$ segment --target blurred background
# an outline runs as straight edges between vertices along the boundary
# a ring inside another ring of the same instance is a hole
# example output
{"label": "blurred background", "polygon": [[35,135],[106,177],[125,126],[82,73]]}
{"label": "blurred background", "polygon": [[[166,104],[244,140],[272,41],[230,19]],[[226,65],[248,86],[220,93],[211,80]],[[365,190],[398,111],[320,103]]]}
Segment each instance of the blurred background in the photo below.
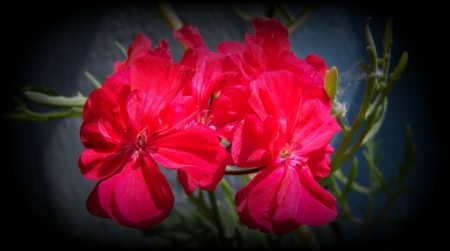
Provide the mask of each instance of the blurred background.
{"label": "blurred background", "polygon": [[[436,245],[443,242],[443,233],[433,226],[447,223],[445,206],[439,202],[444,199],[443,150],[443,122],[438,122],[438,113],[441,109],[440,101],[443,97],[442,80],[435,79],[446,75],[431,70],[444,70],[433,57],[441,53],[442,47],[429,31],[434,21],[420,14],[427,13],[428,6],[392,6],[388,3],[374,5],[339,2],[312,2],[317,4],[308,21],[290,36],[292,52],[303,59],[311,52],[324,58],[329,67],[336,66],[339,72],[339,100],[348,104],[348,120],[356,115],[364,90],[364,77],[357,64],[359,60],[368,63],[364,23],[369,16],[373,19],[368,24],[380,53],[387,17],[392,17],[393,27],[392,67],[396,65],[402,53],[407,50],[409,58],[405,72],[388,97],[389,104],[384,123],[375,139],[382,139],[383,160],[380,165],[381,172],[389,179],[397,173],[397,162],[403,162],[403,151],[407,124],[411,127],[418,154],[414,169],[406,182],[411,185],[420,184],[417,190],[399,197],[389,215],[393,218],[407,222],[406,226],[400,228],[382,225],[374,229],[371,239],[378,247],[392,250],[422,244]],[[79,130],[82,120],[78,117],[44,122],[2,121],[4,130],[3,165],[4,174],[2,212],[4,212],[6,243],[22,246],[31,239],[34,247],[87,247],[133,249],[152,249],[152,241],[136,230],[123,227],[112,221],[90,215],[85,208],[85,200],[96,183],[82,178],[76,161],[84,149],[79,138]],[[83,73],[87,71],[101,82],[112,73],[114,61],[126,59],[114,43],[118,40],[126,49],[139,31],[151,39],[153,47],[162,39],[168,39],[174,62],[179,61],[183,52],[182,47],[173,37],[169,26],[164,22],[153,3],[141,1],[114,1],[107,4],[82,4],[74,3],[26,12],[16,3],[14,18],[2,21],[6,27],[3,39],[4,56],[3,110],[14,110],[13,95],[22,98],[20,88],[27,86],[46,87],[71,98],[79,92],[86,96],[94,89]],[[197,26],[208,47],[213,51],[218,43],[225,40],[243,41],[246,33],[254,34],[251,24],[237,16],[229,2],[207,4],[199,2],[172,2],[171,5],[182,21]],[[359,229],[351,224],[341,224],[345,245],[351,246],[356,242]],[[350,201],[354,213],[364,217],[365,201],[355,195]],[[179,186],[174,185],[177,208],[187,205],[186,197]],[[286,1],[291,13],[296,14],[307,2]],[[332,241],[321,235],[321,228],[312,229],[323,240],[322,247],[333,249]],[[245,5],[257,13],[262,2],[250,2]],[[357,179],[362,182],[367,179],[367,170],[361,167]],[[44,112],[49,109],[27,102],[31,109]],[[382,201],[375,206],[375,211],[383,206]],[[27,9],[34,10],[34,4],[27,4]],[[175,175],[168,178],[175,184]]]}

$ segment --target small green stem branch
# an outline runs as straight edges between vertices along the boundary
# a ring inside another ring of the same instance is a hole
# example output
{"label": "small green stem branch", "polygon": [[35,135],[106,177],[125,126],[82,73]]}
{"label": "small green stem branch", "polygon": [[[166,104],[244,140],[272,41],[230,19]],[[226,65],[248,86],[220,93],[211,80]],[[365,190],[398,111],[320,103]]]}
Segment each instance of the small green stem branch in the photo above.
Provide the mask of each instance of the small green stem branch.
{"label": "small green stem branch", "polygon": [[[366,77],[366,86],[363,100],[357,115],[351,126],[347,127],[340,115],[337,117],[337,121],[342,127],[343,138],[335,152],[330,165],[330,174],[332,174],[349,160],[369,138],[373,136],[381,125],[387,105],[387,95],[399,79],[405,68],[408,57],[408,53],[404,52],[397,66],[391,74],[387,74],[391,58],[390,56],[392,40],[392,22],[389,18],[386,25],[383,49],[383,57],[379,61],[377,57],[377,51],[368,24],[370,17],[365,22],[365,32],[368,43],[367,50],[369,57],[369,67],[360,61],[359,65],[364,72]],[[331,175],[319,181],[323,186]],[[379,62],[381,65],[382,72],[378,74],[378,66]],[[363,130],[359,130],[363,124],[364,124]]]}
{"label": "small green stem branch", "polygon": [[[176,30],[182,28],[183,24],[183,23],[170,5],[170,4],[164,1],[159,1],[155,3],[155,5],[157,9],[163,18],[172,30]],[[180,43],[184,50],[188,48],[180,42]]]}
{"label": "small green stem branch", "polygon": [[286,24],[288,28],[289,34],[291,34],[303,25],[308,19],[312,13],[316,5],[316,3],[308,3],[295,17],[292,21]]}
{"label": "small green stem branch", "polygon": [[317,250],[320,248],[319,247],[316,239],[312,233],[307,225],[300,225],[299,227],[294,230],[294,233],[300,241],[302,246],[309,248],[307,249]]}
{"label": "small green stem branch", "polygon": [[159,11],[163,18],[172,30],[180,29],[183,25],[183,24],[179,18],[170,5],[170,4],[164,1],[159,1],[155,3],[155,5],[158,11]]}
{"label": "small green stem branch", "polygon": [[358,218],[352,215],[350,208],[347,203],[346,198],[347,195],[346,192],[341,193],[341,192],[335,180],[335,179],[334,175],[330,178],[330,182],[334,191],[336,197],[339,201],[341,205],[344,212],[344,213],[345,214],[341,215],[341,219],[349,220],[350,221],[357,225],[362,226],[363,222]]}
{"label": "small green stem branch", "polygon": [[[341,157],[340,164],[336,164],[335,168],[337,169],[338,168],[348,161],[359,149],[362,145],[364,140],[374,125],[376,117],[377,114],[374,113],[366,119],[364,127],[354,142]],[[355,134],[357,129],[362,124],[358,123],[360,124],[354,128],[352,125],[350,136],[351,134],[351,138],[353,138]]]}
{"label": "small green stem branch", "polygon": [[347,134],[344,134],[344,137],[335,154],[330,164],[331,174],[344,164],[344,160],[348,159],[348,157],[352,152],[346,152],[360,126],[363,122],[366,116],[367,110],[369,109],[376,83],[377,61],[377,54],[373,39],[369,29],[368,22],[371,19],[367,19],[365,24],[365,28],[366,38],[369,44],[367,48],[370,63],[368,68],[361,63],[360,62],[360,67],[365,68],[366,76],[366,87],[362,103],[360,109],[356,118],[350,128]]}
{"label": "small green stem branch", "polygon": [[225,243],[224,228],[221,220],[220,213],[218,209],[216,196],[214,191],[212,192],[208,192],[209,198],[211,203],[212,209],[213,214],[216,227],[218,231],[219,236],[219,240],[223,248],[224,246],[225,248]]}

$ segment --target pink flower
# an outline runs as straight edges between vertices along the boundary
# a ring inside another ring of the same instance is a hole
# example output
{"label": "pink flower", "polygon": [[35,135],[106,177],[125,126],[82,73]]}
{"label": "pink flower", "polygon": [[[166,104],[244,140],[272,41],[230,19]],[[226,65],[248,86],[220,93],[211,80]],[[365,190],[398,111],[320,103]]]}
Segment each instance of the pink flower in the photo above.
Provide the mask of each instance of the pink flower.
{"label": "pink flower", "polygon": [[323,75],[328,68],[321,57],[311,55],[305,60],[300,59],[291,52],[287,29],[277,19],[255,18],[252,22],[256,35],[247,35],[243,44],[235,42],[224,42],[218,46],[220,52],[229,56],[240,75],[234,79],[251,90],[247,100],[253,112],[249,113],[235,126],[233,135],[231,153],[234,163],[241,168],[249,167],[264,166],[249,183],[236,193],[235,200],[240,220],[251,228],[280,235],[288,233],[302,224],[313,225],[322,225],[334,219],[337,214],[335,205],[337,200],[325,189],[318,184],[317,180],[329,174],[329,155],[334,150],[329,144],[334,134],[339,131],[340,127],[330,113],[331,105],[330,100],[323,86]]}
{"label": "pink flower", "polygon": [[142,55],[127,64],[128,66],[107,78],[103,86],[90,94],[84,107],[80,134],[82,142],[86,148],[82,153],[78,162],[81,172],[85,178],[98,181],[87,201],[87,208],[90,213],[102,217],[111,218],[124,226],[140,229],[150,228],[164,220],[172,210],[174,203],[174,197],[166,177],[162,173],[159,166],[177,171],[179,180],[188,195],[198,188],[208,191],[213,191],[223,176],[226,165],[226,152],[219,142],[215,133],[211,128],[195,121],[196,105],[192,96],[183,96],[182,91],[192,79],[195,73],[190,67],[177,64],[165,58],[148,55]]}

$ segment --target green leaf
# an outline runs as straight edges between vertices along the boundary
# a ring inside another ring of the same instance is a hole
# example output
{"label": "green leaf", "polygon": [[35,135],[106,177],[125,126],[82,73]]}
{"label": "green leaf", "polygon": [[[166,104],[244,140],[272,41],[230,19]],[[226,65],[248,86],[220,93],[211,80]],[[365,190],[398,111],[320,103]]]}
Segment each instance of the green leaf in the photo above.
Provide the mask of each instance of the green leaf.
{"label": "green leaf", "polygon": [[412,170],[417,157],[417,150],[415,145],[413,141],[412,133],[412,129],[408,124],[407,127],[407,136],[405,141],[404,160],[403,168],[404,172],[408,172]]}
{"label": "green leaf", "polygon": [[[370,193],[369,189],[355,182],[353,182],[352,185],[352,189],[357,192],[367,195],[371,194]],[[333,174],[341,183],[345,184],[348,182],[348,178],[343,174],[341,169],[337,169]]]}
{"label": "green leaf", "polygon": [[377,150],[381,142],[377,142],[379,143],[375,145],[374,138],[372,138],[367,141],[366,146],[366,151],[363,151],[363,155],[365,156],[371,180],[371,186],[375,188],[381,187],[382,191],[386,194],[387,197],[391,197],[392,193],[389,188],[389,185],[386,183],[382,174],[378,167],[378,164],[381,157],[381,155],[377,155]]}
{"label": "green leaf", "polygon": [[[387,108],[387,98],[384,98],[383,103],[379,105],[378,105],[376,113],[376,114],[372,116],[376,116],[371,128],[364,138],[362,144],[363,145],[369,140],[373,138],[379,130],[384,120],[384,118]],[[368,111],[371,111],[370,107]]]}
{"label": "green leaf", "polygon": [[390,90],[398,81],[401,77],[406,67],[408,59],[408,53],[406,52],[404,52],[401,57],[396,67],[394,68],[393,72],[389,75],[389,79],[387,85],[387,89]]}
{"label": "green leaf", "polygon": [[95,89],[97,89],[101,87],[101,83],[88,72],[86,71],[85,70],[84,74],[88,79],[91,83]]}
{"label": "green leaf", "polygon": [[397,190],[401,190],[403,192],[408,189],[403,189],[403,186],[406,181],[406,179],[410,172],[413,170],[415,161],[416,161],[417,155],[417,150],[413,140],[411,127],[407,124],[407,133],[405,142],[404,146],[403,163],[398,163],[399,171],[398,178],[398,185]]}
{"label": "green leaf", "polygon": [[24,121],[29,121],[38,122],[52,120],[65,118],[70,117],[78,117],[82,116],[82,107],[64,107],[62,111],[57,111],[41,113],[31,111],[25,104],[25,103],[15,96],[13,99],[17,105],[14,112],[5,112],[3,115],[6,119]]}
{"label": "green leaf", "polygon": [[198,211],[206,218],[212,223],[214,224],[214,219],[212,211],[208,207],[204,199],[203,192],[202,190],[198,190],[199,195],[197,196],[199,197],[195,197],[194,193],[190,194],[188,197],[188,201],[192,203],[196,206]]}
{"label": "green leaf", "polygon": [[288,28],[289,34],[291,34],[305,23],[312,13],[316,5],[316,3],[314,2],[310,2],[312,3],[309,3],[295,16],[294,21],[290,24]]}
{"label": "green leaf", "polygon": [[410,187],[402,188],[403,189],[399,190],[399,193],[408,193],[413,191],[419,188],[420,186],[420,184],[416,184],[416,185]]}
{"label": "green leaf", "polygon": [[22,88],[19,90],[23,93],[30,91],[31,92],[37,92],[49,95],[50,96],[60,96],[60,94],[53,90],[49,89],[45,87],[30,86],[26,86]]}
{"label": "green leaf", "polygon": [[73,97],[57,96],[51,96],[44,93],[32,91],[26,91],[24,94],[28,99],[36,103],[47,106],[56,107],[83,107],[87,99],[88,98],[84,96],[80,93]]}
{"label": "green leaf", "polygon": [[285,25],[288,26],[294,21],[294,19],[291,15],[289,11],[289,10],[284,2],[276,2],[274,3],[275,11],[275,15],[285,20]]}
{"label": "green leaf", "polygon": [[126,48],[117,41],[115,41],[115,45],[119,48],[122,53],[124,54],[125,58],[128,58],[127,52]]}
{"label": "green leaf", "polygon": [[388,17],[385,28],[385,33],[383,39],[383,58],[382,63],[383,79],[383,83],[387,82],[388,73],[390,64],[390,59],[392,43],[392,19]]}
{"label": "green leaf", "polygon": [[140,232],[145,236],[152,238],[152,247],[165,248],[175,247],[192,248],[197,248],[204,247],[204,245],[217,246],[216,243],[215,236],[217,236],[217,232],[214,226],[209,223],[195,208],[176,208],[171,213],[163,222],[149,229],[143,230]]}
{"label": "green leaf", "polygon": [[247,10],[242,4],[234,3],[235,2],[231,3],[232,8],[237,15],[243,19],[249,21],[254,17],[256,17],[257,16]]}
{"label": "green leaf", "polygon": [[366,49],[368,52],[370,62],[370,66],[368,66],[372,69],[376,69],[377,65],[377,53],[374,41],[372,35],[370,31],[369,24],[369,20],[370,22],[371,18],[367,18],[365,22],[365,31],[366,39],[368,43],[368,45],[366,48]]}
{"label": "green leaf", "polygon": [[342,199],[346,199],[349,193],[352,189],[354,182],[355,181],[358,168],[358,163],[357,158],[354,158],[353,161],[352,169],[351,170],[347,181],[345,184],[342,194]]}
{"label": "green leaf", "polygon": [[327,70],[325,74],[324,83],[324,87],[327,93],[330,98],[331,103],[333,103],[337,92],[338,86],[338,72],[336,67],[334,66],[330,68],[332,69]]}

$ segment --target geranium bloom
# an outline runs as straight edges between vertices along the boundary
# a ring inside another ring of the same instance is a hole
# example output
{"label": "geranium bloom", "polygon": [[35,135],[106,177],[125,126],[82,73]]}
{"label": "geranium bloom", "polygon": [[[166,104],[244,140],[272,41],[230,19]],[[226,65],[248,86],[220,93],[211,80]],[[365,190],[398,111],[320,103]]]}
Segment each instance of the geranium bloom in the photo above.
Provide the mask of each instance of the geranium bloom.
{"label": "geranium bloom", "polygon": [[185,94],[194,96],[199,107],[198,116],[198,120],[214,129],[219,137],[223,139],[230,140],[231,131],[237,122],[243,118],[246,113],[250,112],[248,104],[246,100],[249,93],[247,88],[228,83],[231,77],[237,76],[237,69],[233,69],[227,70],[225,66],[227,57],[224,54],[211,52],[206,46],[197,28],[189,24],[185,24],[182,28],[173,31],[173,35],[183,44],[188,48],[183,55],[180,61],[180,64],[191,66],[195,69],[197,73],[194,77],[189,87],[185,89]]}
{"label": "geranium bloom", "polygon": [[127,59],[123,61],[116,61],[114,64],[114,73],[129,67],[132,63],[141,57],[148,55],[150,55],[168,59],[168,60],[172,60],[172,56],[170,53],[169,45],[167,41],[163,39],[161,39],[157,46],[153,49],[151,48],[152,44],[151,40],[142,33],[138,33],[134,41],[130,45],[127,50]]}
{"label": "geranium bloom", "polygon": [[287,28],[276,19],[262,18],[256,18],[252,21],[256,35],[247,35],[243,44],[236,42],[224,42],[218,46],[220,52],[229,56],[240,73],[238,81],[252,90],[247,100],[254,112],[245,116],[234,129],[231,152],[235,164],[240,167],[264,166],[249,183],[236,193],[235,200],[240,220],[251,228],[280,235],[290,232],[301,224],[314,225],[322,225],[334,219],[337,214],[335,206],[336,200],[331,194],[318,184],[317,180],[329,174],[329,155],[333,150],[329,143],[333,136],[340,128],[335,119],[330,114],[331,105],[330,100],[323,86],[323,77],[327,68],[325,62],[319,56],[311,55],[304,60],[297,57],[291,52]]}
{"label": "geranium bloom", "polygon": [[[333,150],[329,144],[334,133],[341,130],[334,118],[330,117],[330,107],[327,94],[316,88],[312,88],[306,83],[302,83],[298,77],[287,71],[277,71],[263,74],[254,82],[255,91],[251,103],[260,116],[249,115],[238,125],[232,144],[232,156],[237,164],[244,163],[256,166],[265,166],[249,183],[237,192],[235,198],[240,220],[249,227],[266,232],[272,232],[278,235],[285,234],[302,224],[313,225],[322,225],[334,219],[337,214],[335,206],[337,200],[315,181],[329,174],[329,155]],[[279,88],[282,82],[284,88]]]}
{"label": "geranium bloom", "polygon": [[174,197],[166,177],[162,173],[159,166],[177,171],[179,179],[188,195],[198,188],[213,191],[223,176],[226,165],[226,152],[219,142],[215,133],[211,128],[195,121],[196,104],[191,96],[181,96],[182,89],[189,84],[195,72],[189,67],[174,63],[169,59],[148,55],[140,55],[121,70],[108,77],[102,87],[92,92],[89,96],[83,110],[83,121],[80,131],[81,140],[86,148],[82,153],[78,161],[80,169],[85,178],[98,181],[87,201],[87,209],[94,215],[110,218],[127,227],[142,229],[151,227],[161,222],[168,216],[174,205]]}

